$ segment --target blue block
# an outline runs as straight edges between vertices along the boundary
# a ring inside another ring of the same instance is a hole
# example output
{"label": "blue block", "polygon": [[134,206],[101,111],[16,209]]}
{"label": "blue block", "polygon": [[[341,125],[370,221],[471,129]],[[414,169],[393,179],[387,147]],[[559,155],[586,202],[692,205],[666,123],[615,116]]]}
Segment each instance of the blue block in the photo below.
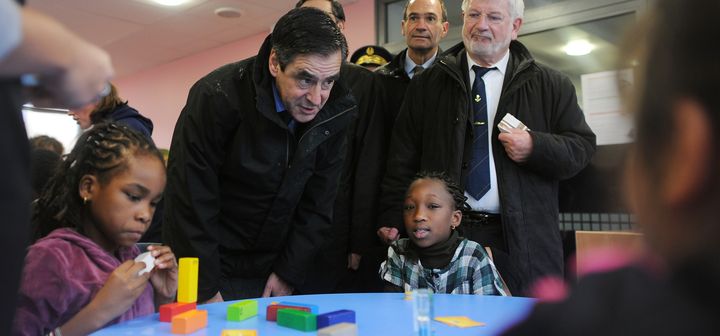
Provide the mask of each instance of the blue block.
{"label": "blue block", "polygon": [[354,324],[356,320],[355,317],[355,312],[351,310],[340,310],[322,314],[317,316],[317,328],[319,329],[323,328],[340,323],[346,322]]}
{"label": "blue block", "polygon": [[317,315],[319,311],[318,306],[316,305],[300,303],[286,301],[282,301],[277,304],[283,305],[300,307],[304,307],[309,308],[311,313]]}

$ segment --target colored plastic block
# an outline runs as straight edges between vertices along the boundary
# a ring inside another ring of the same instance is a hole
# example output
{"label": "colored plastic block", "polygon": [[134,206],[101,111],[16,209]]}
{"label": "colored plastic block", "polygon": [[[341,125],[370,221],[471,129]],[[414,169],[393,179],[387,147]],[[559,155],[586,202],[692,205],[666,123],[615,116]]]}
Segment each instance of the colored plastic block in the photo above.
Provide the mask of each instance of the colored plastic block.
{"label": "colored plastic block", "polygon": [[301,307],[305,307],[310,308],[310,312],[314,314],[318,314],[319,310],[317,305],[300,303],[294,302],[282,301],[278,303],[281,305],[294,306]]}
{"label": "colored plastic block", "polygon": [[320,329],[317,331],[317,336],[357,336],[357,328],[356,324],[348,323],[344,322]]}
{"label": "colored plastic block", "polygon": [[296,330],[305,331],[312,331],[317,329],[317,316],[309,312],[293,309],[279,309],[277,312],[277,324],[281,326],[291,328]]}
{"label": "colored plastic block", "polygon": [[172,318],[177,315],[188,311],[196,309],[197,306],[195,302],[190,303],[174,303],[161,305],[159,308],[160,318],[160,322],[171,322]]}
{"label": "colored plastic block", "polygon": [[317,327],[322,328],[344,322],[352,323],[356,323],[355,312],[351,310],[340,310],[322,314],[317,316]]}
{"label": "colored plastic block", "polygon": [[179,258],[179,274],[178,285],[177,302],[182,303],[189,303],[197,301],[198,273],[199,267],[199,258]]}
{"label": "colored plastic block", "polygon": [[172,334],[187,334],[192,333],[207,326],[208,320],[207,318],[208,316],[207,310],[192,310],[179,314],[172,318],[172,322],[171,329]]}
{"label": "colored plastic block", "polygon": [[225,329],[227,330],[222,330],[221,335],[222,336],[256,336],[258,335],[257,330],[229,330]]}
{"label": "colored plastic block", "polygon": [[227,309],[227,320],[230,321],[237,321],[237,322],[245,320],[249,318],[257,315],[258,311],[258,302],[255,300],[245,300],[229,305]]}
{"label": "colored plastic block", "polygon": [[277,304],[275,305],[268,305],[266,311],[266,320],[269,321],[277,321],[277,311],[280,309],[292,309],[299,310],[307,312],[310,312],[310,308],[307,307],[289,306]]}

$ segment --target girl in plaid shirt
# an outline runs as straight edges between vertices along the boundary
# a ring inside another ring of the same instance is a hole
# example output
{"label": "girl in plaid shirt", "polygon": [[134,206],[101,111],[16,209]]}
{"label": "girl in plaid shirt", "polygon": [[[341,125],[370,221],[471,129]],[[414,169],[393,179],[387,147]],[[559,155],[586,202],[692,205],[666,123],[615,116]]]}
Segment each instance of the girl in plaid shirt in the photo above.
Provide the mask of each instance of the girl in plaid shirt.
{"label": "girl in plaid shirt", "polygon": [[380,275],[386,282],[386,291],[407,291],[419,288],[428,288],[438,293],[497,295],[507,295],[503,282],[493,263],[481,245],[459,236],[455,228],[460,224],[463,210],[468,208],[463,190],[444,173],[419,173],[408,189],[403,209],[403,219],[409,238],[403,238],[392,244],[388,251],[387,260],[380,266]]}

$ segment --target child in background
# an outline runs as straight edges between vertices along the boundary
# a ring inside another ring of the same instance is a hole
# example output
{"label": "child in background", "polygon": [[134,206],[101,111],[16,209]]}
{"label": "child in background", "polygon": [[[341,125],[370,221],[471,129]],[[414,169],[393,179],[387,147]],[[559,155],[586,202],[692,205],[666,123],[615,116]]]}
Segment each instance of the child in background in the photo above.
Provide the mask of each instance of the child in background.
{"label": "child in background", "polygon": [[408,189],[403,209],[403,219],[409,238],[400,239],[388,249],[388,259],[381,265],[380,272],[381,276],[386,282],[386,290],[391,291],[407,291],[419,288],[428,288],[438,293],[497,295],[507,295],[499,275],[494,265],[482,247],[477,243],[460,237],[455,228],[460,224],[462,217],[462,210],[467,208],[463,191],[445,173],[419,173]]}
{"label": "child in background", "polygon": [[139,275],[145,264],[133,260],[140,252],[135,244],[148,227],[165,185],[166,177],[162,156],[149,138],[124,126],[112,124],[100,124],[81,136],[73,150],[52,178],[37,202],[33,215],[36,242],[28,250],[15,320],[13,335],[84,335],[108,325],[153,313],[156,306],[173,301],[177,288],[178,269],[174,255],[168,246],[152,246],[148,248],[156,259],[152,272]]}

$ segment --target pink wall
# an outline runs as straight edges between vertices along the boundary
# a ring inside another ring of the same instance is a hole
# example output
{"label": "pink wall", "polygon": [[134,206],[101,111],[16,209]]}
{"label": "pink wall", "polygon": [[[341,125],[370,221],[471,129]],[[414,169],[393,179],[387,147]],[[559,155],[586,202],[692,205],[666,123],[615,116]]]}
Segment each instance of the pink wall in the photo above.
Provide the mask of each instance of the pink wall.
{"label": "pink wall", "polygon": [[[216,48],[180,59],[175,61],[119,78],[114,81],[120,92],[121,96],[144,115],[152,119],[154,123],[153,139],[160,148],[169,148],[174,127],[178,116],[185,103],[189,89],[197,80],[219,66],[255,55],[262,42],[269,32],[268,31]],[[362,46],[375,43],[376,30],[375,25],[375,0],[359,0],[351,4],[344,6],[347,20],[345,27],[345,33],[349,46],[349,53]]]}

